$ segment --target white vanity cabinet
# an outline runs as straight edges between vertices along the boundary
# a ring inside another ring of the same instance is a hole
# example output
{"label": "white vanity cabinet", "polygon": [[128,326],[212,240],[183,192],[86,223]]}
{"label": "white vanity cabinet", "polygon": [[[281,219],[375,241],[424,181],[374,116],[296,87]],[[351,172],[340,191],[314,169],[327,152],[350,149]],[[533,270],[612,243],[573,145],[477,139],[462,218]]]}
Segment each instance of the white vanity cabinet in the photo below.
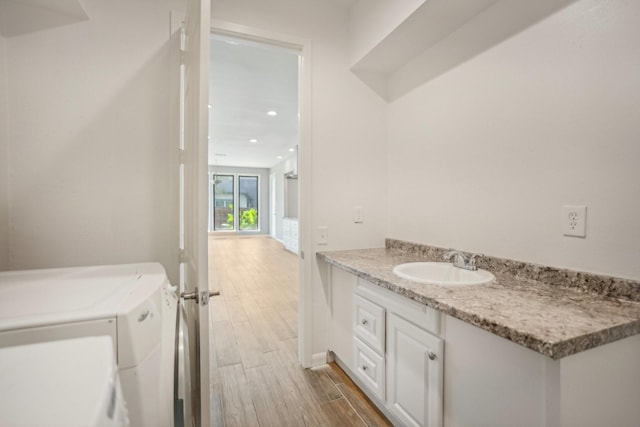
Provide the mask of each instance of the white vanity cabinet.
{"label": "white vanity cabinet", "polygon": [[337,362],[394,424],[399,426],[458,427],[464,426],[519,427],[637,427],[640,419],[640,407],[637,403],[640,390],[640,333],[556,360],[499,336],[366,281],[340,268],[332,266],[329,270],[331,311],[330,348]]}
{"label": "white vanity cabinet", "polygon": [[334,266],[331,270],[331,323],[330,348],[338,363],[395,424],[409,426],[441,427],[443,406],[443,340],[439,337],[440,315],[437,311],[381,288]]}

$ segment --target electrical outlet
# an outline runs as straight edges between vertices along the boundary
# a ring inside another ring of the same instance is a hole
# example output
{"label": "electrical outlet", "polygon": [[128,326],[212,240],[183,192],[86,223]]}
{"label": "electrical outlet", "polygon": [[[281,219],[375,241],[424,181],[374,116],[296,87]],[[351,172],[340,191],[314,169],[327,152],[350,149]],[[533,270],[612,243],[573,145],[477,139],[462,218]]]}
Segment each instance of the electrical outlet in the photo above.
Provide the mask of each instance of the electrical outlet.
{"label": "electrical outlet", "polygon": [[562,211],[562,219],[563,235],[567,236],[582,237],[586,237],[586,214],[587,206],[572,206],[564,205]]}
{"label": "electrical outlet", "polygon": [[317,228],[318,232],[318,245],[327,245],[328,243],[328,227],[326,226],[320,226]]}

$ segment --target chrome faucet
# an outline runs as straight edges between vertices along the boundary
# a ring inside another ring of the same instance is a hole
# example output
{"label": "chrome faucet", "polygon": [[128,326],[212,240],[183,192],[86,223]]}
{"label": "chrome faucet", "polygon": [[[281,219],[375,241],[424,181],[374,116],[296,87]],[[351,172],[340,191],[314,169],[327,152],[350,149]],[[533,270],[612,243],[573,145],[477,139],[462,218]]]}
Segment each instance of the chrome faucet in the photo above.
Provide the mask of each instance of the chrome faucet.
{"label": "chrome faucet", "polygon": [[453,265],[456,267],[474,271],[477,270],[476,259],[482,255],[480,254],[473,254],[468,257],[460,251],[454,250],[450,250],[442,257],[446,261],[450,261],[453,257]]}
{"label": "chrome faucet", "polygon": [[474,271],[477,270],[476,260],[478,257],[482,257],[482,254],[476,253],[474,254],[473,254],[469,257],[468,266],[470,267],[469,269]]}
{"label": "chrome faucet", "polygon": [[464,268],[468,265],[468,260],[466,256],[461,251],[453,250],[449,250],[443,257],[444,260],[447,261],[451,260],[453,257],[453,265],[457,267]]}

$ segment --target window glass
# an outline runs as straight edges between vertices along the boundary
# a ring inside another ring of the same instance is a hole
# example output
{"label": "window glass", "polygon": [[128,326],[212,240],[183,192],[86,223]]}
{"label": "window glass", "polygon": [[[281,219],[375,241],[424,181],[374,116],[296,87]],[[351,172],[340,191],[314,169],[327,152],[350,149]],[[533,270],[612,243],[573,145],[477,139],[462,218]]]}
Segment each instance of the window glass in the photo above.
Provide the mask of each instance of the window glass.
{"label": "window glass", "polygon": [[258,176],[238,176],[238,204],[239,208],[238,212],[239,218],[239,230],[258,230]]}
{"label": "window glass", "polygon": [[214,230],[235,230],[234,211],[235,202],[234,197],[234,175],[222,175],[216,174],[213,179],[214,195],[214,199],[213,203],[214,209],[213,215],[214,219]]}

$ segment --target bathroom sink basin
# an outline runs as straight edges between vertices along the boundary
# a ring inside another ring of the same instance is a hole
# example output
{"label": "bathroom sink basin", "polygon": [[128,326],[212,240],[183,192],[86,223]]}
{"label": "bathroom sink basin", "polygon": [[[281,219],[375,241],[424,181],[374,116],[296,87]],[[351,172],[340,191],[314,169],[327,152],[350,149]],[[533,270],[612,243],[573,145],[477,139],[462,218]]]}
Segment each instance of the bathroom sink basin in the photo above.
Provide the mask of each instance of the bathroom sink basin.
{"label": "bathroom sink basin", "polygon": [[479,269],[474,271],[468,270],[453,266],[453,263],[443,262],[412,262],[398,265],[393,268],[393,273],[402,278],[417,282],[423,283],[452,286],[460,286],[479,285],[487,283],[495,279],[494,275],[488,271]]}

